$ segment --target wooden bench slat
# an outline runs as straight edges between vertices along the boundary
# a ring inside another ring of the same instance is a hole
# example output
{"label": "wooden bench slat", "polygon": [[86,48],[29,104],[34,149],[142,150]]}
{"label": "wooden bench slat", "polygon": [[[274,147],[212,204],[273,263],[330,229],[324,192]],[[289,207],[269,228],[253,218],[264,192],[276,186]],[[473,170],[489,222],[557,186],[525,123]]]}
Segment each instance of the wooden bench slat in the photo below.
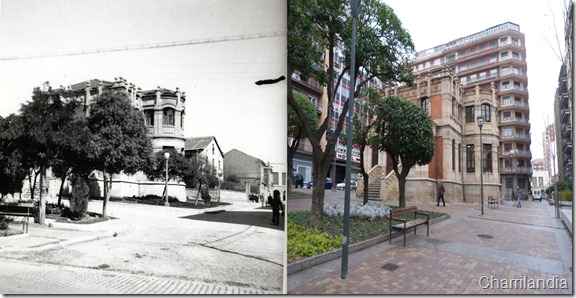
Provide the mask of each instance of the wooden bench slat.
{"label": "wooden bench slat", "polygon": [[[406,229],[425,224],[429,223],[427,219],[416,219],[418,220],[414,220],[407,222],[406,223]],[[393,225],[393,228],[400,229],[404,229],[404,224],[403,223],[399,224]]]}

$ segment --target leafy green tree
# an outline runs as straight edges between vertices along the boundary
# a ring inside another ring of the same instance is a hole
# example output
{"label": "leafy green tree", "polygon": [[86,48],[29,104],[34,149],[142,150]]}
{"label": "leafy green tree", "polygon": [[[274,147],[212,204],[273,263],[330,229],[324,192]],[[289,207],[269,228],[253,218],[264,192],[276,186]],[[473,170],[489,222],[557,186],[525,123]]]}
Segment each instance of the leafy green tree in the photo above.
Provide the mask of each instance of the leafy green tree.
{"label": "leafy green tree", "polygon": [[[305,128],[312,146],[313,164],[312,172],[314,185],[324,185],[329,166],[334,156],[334,149],[340,135],[349,108],[349,100],[346,100],[335,129],[324,141],[324,137],[329,130],[333,112],[332,107],[341,82],[345,74],[350,72],[350,50],[343,51],[345,58],[341,66],[335,65],[334,60],[339,45],[343,43],[346,49],[350,49],[351,43],[351,19],[347,2],[339,0],[288,0],[288,73],[297,72],[303,80],[314,77],[322,84],[326,85],[328,105],[326,117],[319,125],[318,129],[314,130],[305,113],[294,97],[290,80],[288,80],[288,103],[294,110]],[[412,82],[412,76],[409,64],[414,52],[414,46],[408,33],[389,6],[377,0],[365,0],[359,8],[355,70],[359,79],[352,91],[356,97],[360,90],[372,80],[377,78],[384,82]],[[316,186],[313,190],[310,225],[320,227],[322,223],[325,188]],[[324,63],[324,67],[319,67]]]}
{"label": "leafy green tree", "polygon": [[353,143],[359,145],[360,157],[360,168],[363,180],[364,189],[363,196],[363,204],[368,204],[368,185],[369,177],[365,165],[365,159],[364,152],[367,147],[377,147],[379,142],[379,135],[373,130],[376,123],[375,116],[377,107],[383,104],[384,97],[378,89],[371,87],[369,87],[362,90],[357,101],[358,106],[363,106],[366,112],[366,116],[362,116],[358,113],[355,114],[353,132]]}
{"label": "leafy green tree", "polygon": [[433,122],[425,111],[419,106],[405,99],[395,96],[390,96],[385,99],[382,105],[377,107],[377,119],[376,130],[380,137],[379,149],[384,150],[390,155],[392,162],[394,173],[398,179],[399,187],[399,207],[405,207],[405,191],[406,177],[408,176],[410,169],[416,165],[424,165],[430,162],[434,154],[434,141]]}
{"label": "leafy green tree", "polygon": [[[290,169],[290,175],[288,175],[288,197],[291,197],[292,187],[292,178],[291,171],[293,168],[293,160],[301,141],[307,137],[307,133],[305,128],[293,108],[289,105],[288,110],[288,136],[293,140],[288,146],[288,169]],[[313,129],[316,130],[318,125],[318,117],[316,109],[314,105],[306,96],[299,92],[295,91],[293,97],[300,106],[308,118]]]}
{"label": "leafy green tree", "polygon": [[97,97],[90,107],[90,114],[87,120],[92,139],[89,145],[95,151],[91,157],[91,167],[103,171],[104,187],[103,216],[107,217],[106,208],[110,196],[109,191],[112,181],[112,175],[121,173],[132,174],[145,169],[150,161],[152,150],[151,142],[147,136],[142,113],[132,107],[126,93],[115,91],[105,91]]}
{"label": "leafy green tree", "polygon": [[85,217],[88,208],[89,196],[89,188],[84,177],[77,175],[72,175],[71,183],[72,187],[70,202],[70,209],[72,213],[72,218],[77,219],[81,219]]}
{"label": "leafy green tree", "polygon": [[168,162],[168,180],[174,180],[178,182],[183,182],[186,176],[190,175],[192,170],[192,165],[190,160],[172,149],[166,149],[154,153],[149,163],[145,169],[144,172],[149,180],[155,180],[166,181],[166,160],[164,156],[166,152],[170,154]]}

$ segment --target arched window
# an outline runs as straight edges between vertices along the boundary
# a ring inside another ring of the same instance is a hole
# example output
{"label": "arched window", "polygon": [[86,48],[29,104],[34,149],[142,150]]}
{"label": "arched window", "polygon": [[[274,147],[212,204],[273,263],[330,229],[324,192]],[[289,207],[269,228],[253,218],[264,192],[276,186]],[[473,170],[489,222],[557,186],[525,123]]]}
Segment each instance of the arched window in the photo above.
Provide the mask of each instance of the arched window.
{"label": "arched window", "polygon": [[163,125],[169,125],[174,126],[175,122],[174,116],[174,109],[172,108],[164,108],[163,111]]}
{"label": "arched window", "polygon": [[481,109],[481,114],[484,118],[485,122],[491,122],[490,104],[482,104]]}
{"label": "arched window", "polygon": [[185,114],[183,110],[181,113],[180,122],[180,127],[183,128],[184,128],[184,118]]}
{"label": "arched window", "polygon": [[429,99],[428,97],[421,99],[421,106],[428,114],[429,112]]}

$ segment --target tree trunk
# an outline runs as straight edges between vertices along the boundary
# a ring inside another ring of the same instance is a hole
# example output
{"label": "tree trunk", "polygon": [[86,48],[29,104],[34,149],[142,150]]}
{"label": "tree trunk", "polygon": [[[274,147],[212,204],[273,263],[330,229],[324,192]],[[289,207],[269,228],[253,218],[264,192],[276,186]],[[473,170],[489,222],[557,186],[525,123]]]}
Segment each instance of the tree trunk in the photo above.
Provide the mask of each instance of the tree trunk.
{"label": "tree trunk", "polygon": [[315,228],[319,228],[322,226],[323,218],[323,214],[324,200],[326,180],[331,159],[321,150],[317,150],[313,160],[313,188],[312,199],[311,212],[310,225]]}
{"label": "tree trunk", "polygon": [[65,176],[60,179],[62,179],[59,191],[58,200],[58,205],[60,208],[61,204],[61,201],[64,184],[67,176],[66,174]]}
{"label": "tree trunk", "polygon": [[366,147],[366,145],[365,144],[361,144],[360,149],[360,168],[363,179],[364,190],[363,191],[363,205],[366,205],[368,202],[368,189],[369,177],[364,165],[364,151]]}
{"label": "tree trunk", "polygon": [[39,221],[40,225],[44,225],[45,223],[46,202],[46,197],[42,194],[44,193],[43,189],[44,173],[44,168],[42,165],[40,168],[40,181],[39,202]]}
{"label": "tree trunk", "polygon": [[401,175],[397,175],[398,182],[399,186],[399,208],[406,207],[405,195],[405,191],[406,177],[404,177]]}
{"label": "tree trunk", "polygon": [[107,205],[109,197],[108,188],[108,183],[106,177],[106,171],[104,168],[103,173],[103,186],[104,190],[103,203],[103,207],[102,214],[103,218],[107,218]]}
{"label": "tree trunk", "polygon": [[290,146],[288,146],[287,155],[288,153],[287,166],[288,164],[287,190],[287,194],[288,198],[292,197],[293,174],[292,170],[293,168],[293,159],[297,151],[300,142],[299,138],[294,140]]}

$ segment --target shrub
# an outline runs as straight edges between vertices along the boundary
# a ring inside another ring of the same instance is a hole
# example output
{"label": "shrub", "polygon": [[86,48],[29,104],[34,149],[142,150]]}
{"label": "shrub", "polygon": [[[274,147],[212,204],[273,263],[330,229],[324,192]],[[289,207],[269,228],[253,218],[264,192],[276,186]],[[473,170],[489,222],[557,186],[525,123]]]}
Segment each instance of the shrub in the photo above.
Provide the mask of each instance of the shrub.
{"label": "shrub", "polygon": [[342,246],[342,235],[332,236],[325,232],[320,232],[314,229],[308,229],[289,220],[288,225],[288,264],[298,260],[337,249]]}
{"label": "shrub", "polygon": [[1,215],[0,216],[0,230],[7,230],[8,228],[8,222],[5,216]]}
{"label": "shrub", "polygon": [[[379,219],[388,218],[391,208],[385,204],[372,202],[369,202],[365,205],[359,204],[354,204],[350,206],[350,217],[353,218],[365,219],[374,220]],[[332,205],[324,205],[324,214],[330,217],[338,217],[343,216],[344,212],[344,204],[336,204]]]}
{"label": "shrub", "polygon": [[566,190],[559,192],[559,197],[558,197],[560,201],[572,201],[572,191]]}
{"label": "shrub", "polygon": [[88,185],[82,177],[76,176],[72,178],[72,190],[70,202],[70,208],[73,217],[78,218],[83,218],[85,215],[88,208],[89,194],[90,190]]}

